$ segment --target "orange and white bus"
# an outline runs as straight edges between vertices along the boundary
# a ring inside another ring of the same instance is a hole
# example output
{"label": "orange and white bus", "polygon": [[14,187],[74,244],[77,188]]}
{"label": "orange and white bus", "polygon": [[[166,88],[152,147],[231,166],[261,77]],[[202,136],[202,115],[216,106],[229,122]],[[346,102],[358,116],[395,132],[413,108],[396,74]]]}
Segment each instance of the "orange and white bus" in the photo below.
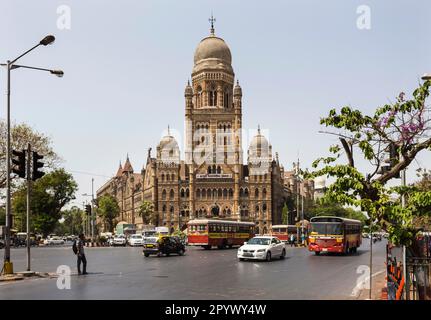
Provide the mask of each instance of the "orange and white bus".
{"label": "orange and white bus", "polygon": [[317,216],[310,219],[309,247],[309,251],[314,251],[317,256],[322,252],[333,252],[347,254],[350,252],[356,252],[358,247],[362,244],[362,223],[358,220],[349,219],[332,216]]}
{"label": "orange and white bus", "polygon": [[294,225],[273,225],[271,228],[271,235],[278,237],[281,241],[285,242],[289,242],[289,240],[292,233],[295,237],[296,240],[297,238],[298,227]]}
{"label": "orange and white bus", "polygon": [[196,219],[188,222],[187,236],[189,245],[197,246],[201,246],[206,249],[211,249],[212,246],[216,246],[220,249],[227,247],[231,248],[234,245],[243,245],[244,242],[255,236],[255,224],[252,222],[241,222],[224,220],[208,219]]}

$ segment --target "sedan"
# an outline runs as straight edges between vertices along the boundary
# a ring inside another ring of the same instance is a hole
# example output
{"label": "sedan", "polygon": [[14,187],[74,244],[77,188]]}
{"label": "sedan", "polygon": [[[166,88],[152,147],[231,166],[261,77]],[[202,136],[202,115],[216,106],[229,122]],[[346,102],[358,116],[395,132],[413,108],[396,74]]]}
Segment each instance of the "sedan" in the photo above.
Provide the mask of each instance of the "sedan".
{"label": "sedan", "polygon": [[143,236],[139,234],[133,234],[135,235],[131,235],[128,240],[128,244],[131,246],[142,246],[143,244]]}
{"label": "sedan", "polygon": [[125,235],[121,234],[120,235],[116,235],[113,239],[112,244],[114,246],[126,246],[126,242],[127,243]]}
{"label": "sedan", "polygon": [[240,261],[244,261],[245,259],[262,260],[270,261],[274,257],[278,257],[281,259],[285,259],[286,253],[285,244],[281,240],[276,237],[270,236],[258,236],[251,239],[238,249],[237,257]]}
{"label": "sedan", "polygon": [[44,239],[44,244],[47,245],[63,245],[65,242],[62,238],[58,237],[53,237],[49,238],[45,240]]}

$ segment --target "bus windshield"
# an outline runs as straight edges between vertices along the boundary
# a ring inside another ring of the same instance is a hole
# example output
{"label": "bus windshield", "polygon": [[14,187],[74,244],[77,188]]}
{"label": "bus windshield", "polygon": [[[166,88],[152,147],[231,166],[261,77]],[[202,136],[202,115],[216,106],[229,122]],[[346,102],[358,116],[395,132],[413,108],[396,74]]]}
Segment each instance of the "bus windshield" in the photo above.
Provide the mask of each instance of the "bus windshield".
{"label": "bus windshield", "polygon": [[340,235],[343,233],[342,230],[342,224],[340,223],[311,223],[312,231],[318,234],[327,235]]}

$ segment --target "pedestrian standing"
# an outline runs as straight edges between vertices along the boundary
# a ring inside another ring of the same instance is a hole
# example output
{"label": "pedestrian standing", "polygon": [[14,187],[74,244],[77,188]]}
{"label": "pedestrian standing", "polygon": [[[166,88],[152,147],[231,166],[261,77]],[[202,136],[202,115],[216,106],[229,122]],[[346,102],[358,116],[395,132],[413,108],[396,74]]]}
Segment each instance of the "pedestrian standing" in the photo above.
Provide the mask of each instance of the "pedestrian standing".
{"label": "pedestrian standing", "polygon": [[290,236],[290,242],[292,248],[294,245],[294,237],[293,232]]}
{"label": "pedestrian standing", "polygon": [[[77,247],[77,265],[78,273],[79,275],[84,274],[84,275],[88,273],[86,272],[87,262],[85,254],[85,237],[83,233],[82,232],[79,236]],[[81,261],[83,265],[83,271],[81,274]]]}

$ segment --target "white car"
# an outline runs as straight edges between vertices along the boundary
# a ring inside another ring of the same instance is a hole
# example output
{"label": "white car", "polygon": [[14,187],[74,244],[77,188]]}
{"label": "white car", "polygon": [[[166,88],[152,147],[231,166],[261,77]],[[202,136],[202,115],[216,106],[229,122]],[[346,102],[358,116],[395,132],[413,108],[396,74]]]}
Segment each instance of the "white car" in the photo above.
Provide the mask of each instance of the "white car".
{"label": "white car", "polygon": [[128,244],[131,246],[142,246],[143,244],[143,239],[142,235],[138,234],[134,234],[130,236],[128,240]]}
{"label": "white car", "polygon": [[281,240],[276,237],[270,236],[257,236],[251,239],[238,249],[237,257],[241,261],[246,259],[261,260],[271,261],[272,258],[277,257],[281,259],[285,259],[286,253],[285,244]]}
{"label": "white car", "polygon": [[44,242],[45,245],[63,245],[65,242],[62,238],[58,237],[52,237],[45,239]]}
{"label": "white car", "polygon": [[119,235],[114,236],[112,243],[113,246],[126,246],[127,240],[125,236],[126,235],[121,234]]}

